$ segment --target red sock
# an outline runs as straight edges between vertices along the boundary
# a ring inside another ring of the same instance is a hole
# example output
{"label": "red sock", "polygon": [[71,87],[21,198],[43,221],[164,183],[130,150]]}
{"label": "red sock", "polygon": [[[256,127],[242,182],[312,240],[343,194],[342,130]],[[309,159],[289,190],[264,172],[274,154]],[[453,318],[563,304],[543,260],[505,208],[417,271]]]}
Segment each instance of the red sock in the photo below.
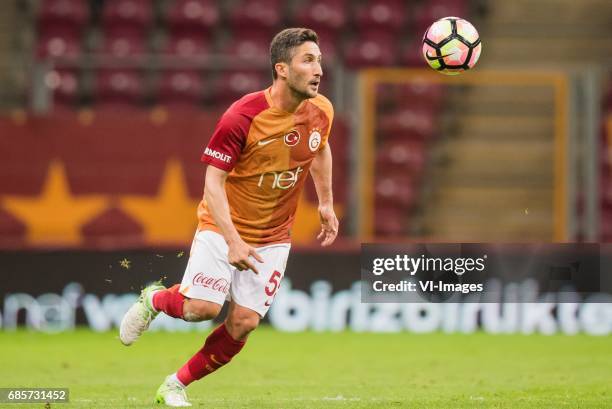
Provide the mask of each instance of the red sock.
{"label": "red sock", "polygon": [[183,305],[186,298],[179,291],[180,285],[177,284],[167,289],[159,291],[153,295],[152,300],[153,307],[158,311],[162,311],[168,315],[175,318],[183,318]]}
{"label": "red sock", "polygon": [[195,381],[213,372],[230,361],[243,348],[245,341],[235,341],[228,332],[224,323],[219,326],[208,336],[202,349],[195,354],[185,365],[178,370],[177,376],[181,383],[186,386]]}

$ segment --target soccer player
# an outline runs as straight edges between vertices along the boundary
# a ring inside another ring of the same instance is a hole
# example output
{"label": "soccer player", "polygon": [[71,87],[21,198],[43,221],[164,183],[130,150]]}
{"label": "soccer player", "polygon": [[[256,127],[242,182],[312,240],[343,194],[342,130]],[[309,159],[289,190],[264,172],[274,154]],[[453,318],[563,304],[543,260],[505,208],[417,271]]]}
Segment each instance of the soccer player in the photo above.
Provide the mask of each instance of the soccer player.
{"label": "soccer player", "polygon": [[308,174],[312,176],[318,197],[321,228],[318,238],[323,246],[332,245],[338,233],[338,221],[333,209],[332,180],[332,154],[327,142],[333,119],[333,108],[329,100],[317,92],[322,77],[321,58],[316,32],[303,28],[290,28],[280,32],[273,39],[270,48],[273,84],[267,89],[246,95],[237,101],[223,114],[202,156],[202,161],[208,164],[205,179],[204,196],[197,210],[199,222],[182,282],[169,288],[154,283],[143,290],[138,301],[127,311],[120,326],[120,338],[123,344],[131,345],[147,328],[160,311],[172,317],[194,322],[215,319],[227,299],[230,303],[227,318],[206,339],[202,348],[175,373],[167,377],[157,391],[156,402],[172,406],[190,406],[185,393],[185,387],[225,365],[243,348],[250,332],[255,329],[270,307],[278,290],[283,277],[290,248],[290,230],[294,221],[298,200]]}

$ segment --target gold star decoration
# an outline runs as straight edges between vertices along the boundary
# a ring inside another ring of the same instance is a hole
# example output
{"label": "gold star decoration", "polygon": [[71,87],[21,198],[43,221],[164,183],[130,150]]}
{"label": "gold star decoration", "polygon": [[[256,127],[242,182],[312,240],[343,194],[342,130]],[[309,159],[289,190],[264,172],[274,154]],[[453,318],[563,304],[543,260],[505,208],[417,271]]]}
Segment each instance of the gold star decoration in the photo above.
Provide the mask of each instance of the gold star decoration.
{"label": "gold star decoration", "polygon": [[120,260],[119,265],[120,263],[120,266],[126,269],[129,269],[131,264],[130,260],[126,259],[128,258],[123,258],[125,259]]}
{"label": "gold star decoration", "polygon": [[139,222],[143,227],[147,241],[154,244],[183,242],[190,239],[197,226],[196,208],[199,201],[191,199],[188,192],[180,163],[174,159],[168,162],[156,197],[151,197],[140,195],[126,195],[121,197],[119,203],[121,208],[133,218]]}
{"label": "gold star decoration", "polygon": [[58,161],[52,161],[43,186],[40,195],[33,197],[11,195],[0,198],[1,205],[10,212],[27,226],[27,239],[30,244],[54,244],[73,245],[78,244],[82,241],[81,226],[86,222],[103,211],[108,205],[108,199],[101,195],[73,195],[70,190],[65,170],[63,164]]}

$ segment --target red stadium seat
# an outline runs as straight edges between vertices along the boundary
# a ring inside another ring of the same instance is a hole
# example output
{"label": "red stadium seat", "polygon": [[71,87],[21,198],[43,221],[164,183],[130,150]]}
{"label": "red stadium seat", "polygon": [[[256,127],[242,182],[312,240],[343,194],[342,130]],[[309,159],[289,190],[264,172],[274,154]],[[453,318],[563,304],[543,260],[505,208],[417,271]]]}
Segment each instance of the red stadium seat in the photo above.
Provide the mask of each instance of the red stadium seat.
{"label": "red stadium seat", "polygon": [[104,38],[101,51],[112,56],[121,58],[141,55],[145,54],[147,50],[145,37],[143,32],[126,27],[124,28],[115,28],[106,32]]}
{"label": "red stadium seat", "polygon": [[129,27],[133,29],[139,29],[143,31],[147,30],[151,25],[153,20],[153,6],[151,0],[105,0],[102,21],[105,33],[111,29],[119,27]]}
{"label": "red stadium seat", "polygon": [[184,33],[204,35],[209,35],[219,21],[220,13],[218,6],[213,0],[177,0],[172,2],[169,9],[166,14],[166,20],[172,34]]}
{"label": "red stadium seat", "polygon": [[372,0],[360,5],[355,9],[354,18],[356,24],[359,31],[375,29],[380,29],[397,31],[401,31],[406,25],[406,9],[405,2],[400,0]]}
{"label": "red stadium seat", "polygon": [[239,36],[234,36],[224,48],[224,51],[230,55],[252,61],[255,60],[268,61],[269,57],[269,48],[270,38],[262,36],[246,35],[237,35]]}
{"label": "red stadium seat", "polygon": [[378,149],[376,158],[377,170],[383,174],[392,173],[390,174],[399,173],[403,175],[412,175],[421,172],[423,168],[425,160],[423,147],[422,143],[409,140],[396,139],[385,143]]}
{"label": "red stadium seat", "polygon": [[414,82],[406,85],[396,84],[380,84],[377,88],[377,105],[379,109],[389,111],[396,108],[411,109],[415,110],[422,109],[428,111],[436,112],[440,109],[445,90],[443,85],[429,83],[424,81],[420,82]]}
{"label": "red stadium seat", "polygon": [[340,57],[341,48],[341,37],[339,32],[329,30],[325,29],[316,30],[318,36],[319,42],[319,46],[322,54],[324,67],[329,63],[333,63],[336,59]]}
{"label": "red stadium seat", "polygon": [[381,176],[377,175],[375,194],[376,206],[400,206],[406,209],[413,205],[416,195],[415,196],[414,180],[407,174],[388,173]]}
{"label": "red stadium seat", "polygon": [[271,36],[283,18],[284,12],[283,8],[285,3],[279,0],[243,0],[233,5],[229,15],[229,19],[232,26],[232,33],[248,34],[261,33],[264,37],[268,37],[268,43],[270,42]]}
{"label": "red stadium seat", "polygon": [[416,34],[422,36],[427,28],[434,22],[444,17],[451,16],[461,16],[465,15],[466,7],[466,0],[430,0],[432,1],[422,2],[416,6],[415,11],[414,26],[416,30]]}
{"label": "red stadium seat", "polygon": [[214,94],[215,102],[224,103],[229,104],[240,98],[245,94],[264,89],[269,84],[269,75],[261,71],[225,71],[215,83],[216,87]]}
{"label": "red stadium seat", "polygon": [[367,32],[351,39],[345,47],[345,60],[348,66],[352,68],[361,68],[369,66],[388,66],[395,63],[397,52],[397,42],[393,35],[387,32],[381,32],[376,31],[372,32]]}
{"label": "red stadium seat", "polygon": [[136,106],[141,102],[144,94],[143,81],[139,72],[131,70],[103,70],[97,74],[95,85],[95,96],[96,104],[112,107],[120,108],[126,106]]}
{"label": "red stadium seat", "polygon": [[421,139],[426,139],[433,136],[435,129],[435,114],[430,110],[424,109],[420,110],[410,109],[401,109],[396,111],[392,111],[379,115],[379,119],[377,125],[377,134],[384,138],[403,138],[407,137]]}
{"label": "red stadium seat", "polygon": [[203,36],[192,33],[181,33],[177,34],[172,34],[168,40],[163,50],[163,53],[172,55],[174,56],[188,58],[205,56],[211,52],[212,46],[211,42]]}
{"label": "red stadium seat", "polygon": [[74,33],[73,29],[67,29],[59,27],[47,30],[40,35],[37,44],[36,54],[38,58],[78,58],[82,52],[80,37]]}
{"label": "red stadium seat", "polygon": [[66,106],[73,105],[77,102],[79,95],[78,93],[79,89],[78,84],[79,86],[78,76],[75,70],[65,69],[57,69],[47,73],[45,80],[45,84],[52,91],[54,104],[58,104]]}
{"label": "red stadium seat", "polygon": [[311,28],[316,31],[323,30],[337,32],[343,28],[347,20],[346,9],[346,0],[315,0],[308,2],[302,3],[294,12],[292,19],[298,26]]}
{"label": "red stadium seat", "polygon": [[83,28],[87,23],[89,19],[89,9],[86,0],[47,0],[42,2],[38,16],[38,24],[39,30],[44,31],[53,27],[61,27],[73,29],[75,34],[81,34]]}
{"label": "red stadium seat", "polygon": [[204,84],[200,75],[194,71],[167,71],[162,74],[158,94],[158,103],[167,106],[197,106],[201,100],[204,93]]}
{"label": "red stadium seat", "polygon": [[418,34],[414,36],[412,41],[408,41],[401,46],[400,53],[400,59],[403,64],[408,66],[415,67],[423,67],[425,63],[424,58],[422,52],[422,38]]}
{"label": "red stadium seat", "polygon": [[374,221],[375,234],[386,238],[403,235],[405,234],[405,227],[407,215],[407,210],[401,206],[395,205],[377,205],[375,212],[375,223]]}

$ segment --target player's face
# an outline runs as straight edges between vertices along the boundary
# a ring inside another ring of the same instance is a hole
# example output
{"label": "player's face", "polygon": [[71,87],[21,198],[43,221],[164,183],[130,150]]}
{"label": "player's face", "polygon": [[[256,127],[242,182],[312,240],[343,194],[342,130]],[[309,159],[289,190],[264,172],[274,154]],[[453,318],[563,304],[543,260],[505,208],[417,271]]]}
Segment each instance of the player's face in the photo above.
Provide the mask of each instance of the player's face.
{"label": "player's face", "polygon": [[305,42],[296,48],[292,60],[288,67],[287,84],[291,91],[304,99],[317,97],[318,89],[322,74],[321,61],[321,53],[317,44],[313,42]]}

